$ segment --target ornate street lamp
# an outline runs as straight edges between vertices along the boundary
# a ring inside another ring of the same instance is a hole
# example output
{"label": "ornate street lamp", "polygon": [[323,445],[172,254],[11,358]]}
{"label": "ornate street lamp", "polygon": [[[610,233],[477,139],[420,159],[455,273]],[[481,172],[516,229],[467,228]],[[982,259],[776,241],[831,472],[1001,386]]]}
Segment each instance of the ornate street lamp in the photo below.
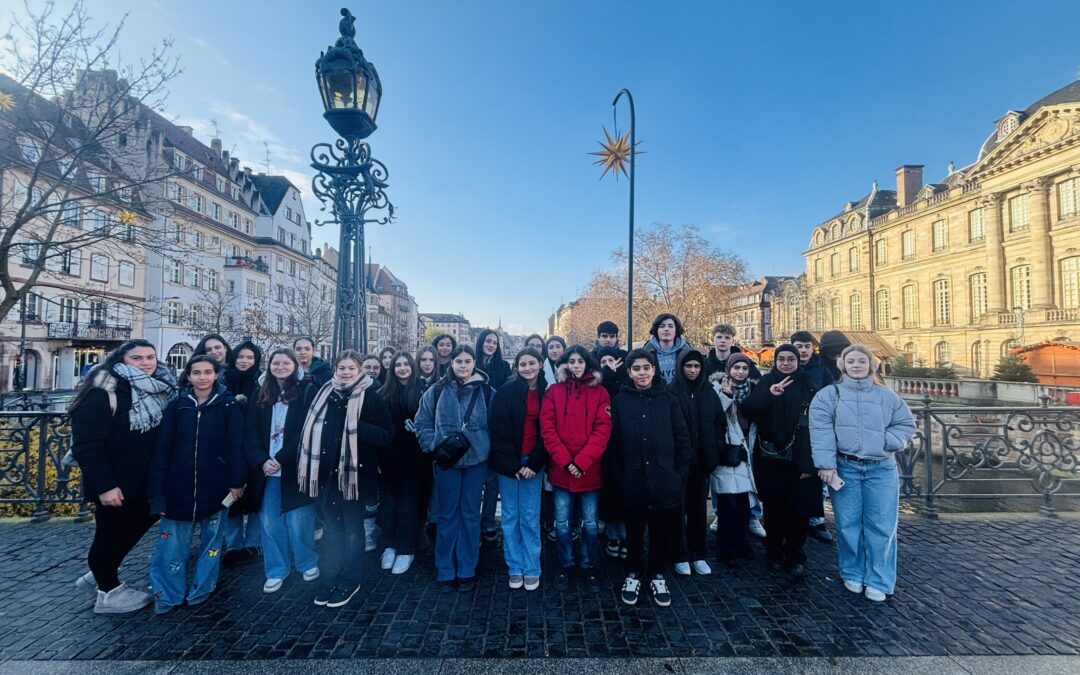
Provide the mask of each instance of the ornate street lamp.
{"label": "ornate street lamp", "polygon": [[355,17],[345,8],[341,8],[340,38],[316,60],[316,78],[325,111],[323,116],[341,138],[332,143],[318,143],[311,150],[311,167],[317,171],[312,183],[313,192],[323,204],[323,211],[330,205],[332,218],[315,223],[320,226],[335,224],[340,228],[336,310],[332,350],[336,354],[345,349],[367,350],[366,286],[363,271],[364,229],[367,223],[386,224],[393,219],[394,210],[385,193],[389,171],[382,162],[371,157],[370,146],[363,140],[376,130],[375,121],[382,95],[382,86],[375,67],[367,61],[355,41]]}

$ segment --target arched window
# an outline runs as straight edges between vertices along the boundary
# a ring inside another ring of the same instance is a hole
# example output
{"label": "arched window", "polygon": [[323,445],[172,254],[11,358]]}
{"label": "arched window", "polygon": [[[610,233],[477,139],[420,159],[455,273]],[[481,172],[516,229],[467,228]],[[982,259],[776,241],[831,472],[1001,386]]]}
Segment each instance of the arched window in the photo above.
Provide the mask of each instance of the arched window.
{"label": "arched window", "polygon": [[949,343],[946,341],[941,341],[936,344],[934,349],[935,365],[939,367],[943,367],[949,365],[951,362],[951,357]]}
{"label": "arched window", "polygon": [[1020,340],[1016,338],[1012,338],[1003,342],[1001,350],[1001,356],[1005,356],[1009,355],[1010,351],[1021,346]]}
{"label": "arched window", "polygon": [[909,354],[913,357],[917,354],[917,345],[913,342],[909,342],[904,345],[903,350],[904,353]]}
{"label": "arched window", "polygon": [[972,346],[971,351],[971,361],[973,374],[978,377],[983,377],[985,374],[985,359],[983,342],[977,339]]}
{"label": "arched window", "polygon": [[166,359],[167,363],[173,368],[178,371],[182,370],[185,366],[192,353],[193,349],[185,343],[178,343],[169,349]]}

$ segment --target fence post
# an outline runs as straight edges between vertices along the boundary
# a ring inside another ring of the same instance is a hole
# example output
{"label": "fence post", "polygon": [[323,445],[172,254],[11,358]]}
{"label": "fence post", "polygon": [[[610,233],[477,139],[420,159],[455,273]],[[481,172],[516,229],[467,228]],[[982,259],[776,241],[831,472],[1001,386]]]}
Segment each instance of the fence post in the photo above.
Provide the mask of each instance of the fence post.
{"label": "fence post", "polygon": [[38,523],[43,522],[49,519],[49,513],[45,507],[46,489],[46,453],[44,449],[48,427],[48,416],[42,416],[39,420],[37,443],[37,479],[36,510],[32,517],[31,522]]}
{"label": "fence post", "polygon": [[923,515],[930,519],[938,519],[938,512],[934,500],[935,492],[933,468],[934,457],[932,432],[931,399],[929,392],[924,392],[922,399],[923,407],[921,412],[923,419],[924,446],[925,485],[926,494]]}

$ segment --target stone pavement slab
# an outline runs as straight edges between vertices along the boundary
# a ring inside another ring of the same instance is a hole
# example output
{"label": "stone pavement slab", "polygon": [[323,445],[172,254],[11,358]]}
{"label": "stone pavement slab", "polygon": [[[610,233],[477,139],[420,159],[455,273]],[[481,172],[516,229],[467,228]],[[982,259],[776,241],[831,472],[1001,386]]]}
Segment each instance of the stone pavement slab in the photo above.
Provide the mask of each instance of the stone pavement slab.
{"label": "stone pavement slab", "polygon": [[[335,611],[311,605],[314,588],[293,576],[277,594],[263,594],[261,564],[223,572],[215,595],[204,605],[155,618],[149,610],[128,616],[94,616],[91,600],[72,585],[85,568],[84,558],[94,526],[61,520],[40,524],[0,520],[0,665],[29,661],[81,661],[166,662],[309,659],[301,670],[338,659],[417,659],[416,668],[430,675],[437,669],[474,675],[498,668],[498,658],[521,658],[538,672],[562,666],[541,656],[581,659],[584,672],[652,672],[657,663],[666,672],[721,672],[760,666],[762,658],[808,657],[774,662],[778,668],[840,667],[844,657],[956,657],[943,664],[969,670],[1007,661],[961,661],[959,657],[1080,656],[1080,519],[940,520],[904,519],[900,528],[900,568],[897,595],[880,605],[845,591],[838,577],[833,547],[808,541],[808,576],[800,581],[764,569],[761,556],[732,570],[717,565],[711,577],[671,577],[672,607],[659,609],[644,596],[637,607],[624,606],[616,598],[623,574],[617,562],[605,559],[602,592],[590,595],[576,586],[560,595],[551,588],[548,576],[535,594],[508,590],[499,546],[484,545],[474,593],[438,593],[430,553],[421,553],[408,574],[397,576],[379,570],[374,552],[368,560],[368,587],[346,607]],[[120,576],[137,587],[145,587],[153,537],[148,536],[128,559]],[[545,551],[545,570],[555,570],[554,551]],[[394,672],[401,674],[412,661],[394,660]],[[872,660],[881,666],[904,661]],[[701,657],[727,657],[715,664]]]}

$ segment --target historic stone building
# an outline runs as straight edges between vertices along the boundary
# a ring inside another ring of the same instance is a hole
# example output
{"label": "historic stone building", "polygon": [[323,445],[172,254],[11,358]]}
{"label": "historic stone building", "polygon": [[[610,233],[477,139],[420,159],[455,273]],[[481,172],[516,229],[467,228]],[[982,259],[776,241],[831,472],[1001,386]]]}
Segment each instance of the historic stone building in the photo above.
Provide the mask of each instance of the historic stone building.
{"label": "historic stone building", "polygon": [[872,331],[928,365],[951,363],[961,374],[986,377],[1006,351],[1019,345],[1080,335],[1080,84],[1078,80],[1021,110],[1007,110],[980,148],[975,162],[958,170],[951,166],[941,182],[923,184],[923,166],[905,165],[897,169],[895,191],[877,188],[814,228],[806,257],[807,270],[802,283],[784,283],[773,306],[779,329]]}
{"label": "historic stone building", "polygon": [[717,323],[729,323],[736,328],[736,342],[740,345],[753,348],[786,341],[788,335],[774,334],[772,306],[773,299],[783,283],[793,280],[793,277],[779,276],[765,276],[739,289],[733,294],[728,310],[717,317]]}
{"label": "historic stone building", "polygon": [[436,313],[423,312],[418,315],[419,326],[419,341],[421,346],[429,344],[434,335],[444,333],[451,335],[458,344],[470,344],[470,322],[462,315],[458,314]]}

